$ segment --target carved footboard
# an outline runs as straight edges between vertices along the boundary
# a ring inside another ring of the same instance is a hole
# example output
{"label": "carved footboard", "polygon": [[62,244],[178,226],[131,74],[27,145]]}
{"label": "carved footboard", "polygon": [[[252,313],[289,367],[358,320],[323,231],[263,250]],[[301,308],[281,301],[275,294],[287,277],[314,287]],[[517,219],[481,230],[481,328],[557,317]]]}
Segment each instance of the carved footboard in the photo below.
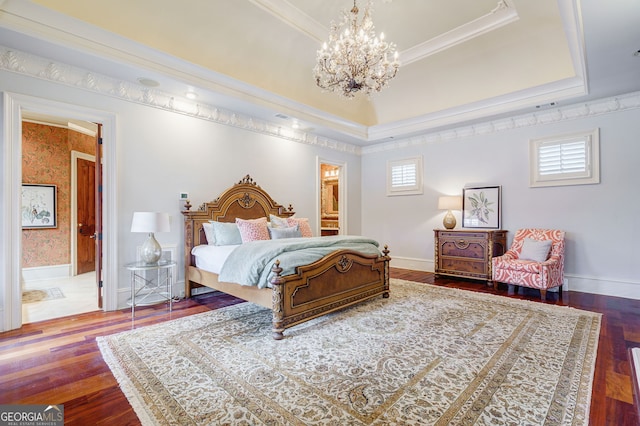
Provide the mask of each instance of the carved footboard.
{"label": "carved footboard", "polygon": [[210,221],[233,222],[238,218],[244,219],[269,218],[273,215],[286,218],[295,215],[291,205],[286,209],[272,198],[247,174],[243,179],[224,192],[212,202],[203,203],[198,210],[192,211],[188,200],[183,213],[185,220],[185,296],[190,298],[192,286],[206,286],[263,306],[273,308],[273,337],[278,340],[283,338],[283,331],[287,328],[319,316],[379,295],[389,297],[389,251],[385,245],[382,255],[366,255],[348,250],[334,252],[311,264],[298,267],[295,274],[281,276],[282,269],[277,262],[273,269],[275,276],[271,281],[273,289],[252,287],[218,281],[218,274],[201,270],[195,266],[195,260],[191,253],[195,246],[208,243],[203,226]]}
{"label": "carved footboard", "polygon": [[389,297],[389,250],[385,245],[382,256],[370,256],[348,250],[337,251],[312,264],[299,267],[296,274],[281,276],[282,269],[277,261],[273,268],[275,276],[270,280],[273,287],[273,339],[282,340],[284,330],[295,325],[319,316],[377,296]]}

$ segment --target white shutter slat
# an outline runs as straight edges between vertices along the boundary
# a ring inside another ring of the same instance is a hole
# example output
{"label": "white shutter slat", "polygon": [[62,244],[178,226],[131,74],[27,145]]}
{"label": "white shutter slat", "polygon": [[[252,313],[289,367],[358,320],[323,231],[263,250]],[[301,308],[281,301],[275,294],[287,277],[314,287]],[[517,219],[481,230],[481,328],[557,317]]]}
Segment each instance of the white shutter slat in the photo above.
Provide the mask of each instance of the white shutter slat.
{"label": "white shutter slat", "polygon": [[560,136],[530,140],[531,167],[530,174],[530,186],[547,186],[581,184],[599,183],[599,129],[595,129],[589,132],[585,132],[561,135]]}
{"label": "white shutter slat", "polygon": [[392,169],[392,187],[412,186],[416,185],[417,180],[415,164],[406,164],[404,165],[394,166]]}
{"label": "white shutter slat", "polygon": [[587,142],[583,140],[579,141],[563,142],[552,144],[542,145],[539,149],[538,171],[540,175],[567,174],[571,174],[579,172],[584,172],[586,169]]}
{"label": "white shutter slat", "polygon": [[422,157],[414,157],[401,160],[391,161],[387,161],[387,195],[413,195],[422,193]]}

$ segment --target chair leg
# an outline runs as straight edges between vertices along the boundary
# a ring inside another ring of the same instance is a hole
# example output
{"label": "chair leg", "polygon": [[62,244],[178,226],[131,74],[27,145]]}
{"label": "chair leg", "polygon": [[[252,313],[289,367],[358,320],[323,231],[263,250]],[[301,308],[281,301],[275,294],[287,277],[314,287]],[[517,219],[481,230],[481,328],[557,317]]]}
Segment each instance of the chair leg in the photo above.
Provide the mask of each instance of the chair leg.
{"label": "chair leg", "polygon": [[542,301],[546,301],[546,296],[547,290],[545,289],[540,289],[540,293],[541,299]]}

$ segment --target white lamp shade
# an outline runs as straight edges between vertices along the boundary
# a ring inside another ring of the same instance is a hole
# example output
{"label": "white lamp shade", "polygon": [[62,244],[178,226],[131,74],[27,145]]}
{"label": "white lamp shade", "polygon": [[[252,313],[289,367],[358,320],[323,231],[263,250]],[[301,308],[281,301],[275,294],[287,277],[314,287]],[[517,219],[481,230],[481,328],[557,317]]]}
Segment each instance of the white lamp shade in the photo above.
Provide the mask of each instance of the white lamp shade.
{"label": "white lamp shade", "polygon": [[438,210],[462,210],[462,196],[441,196],[438,200]]}
{"label": "white lamp shade", "polygon": [[170,232],[169,213],[151,212],[134,212],[131,227],[131,232]]}

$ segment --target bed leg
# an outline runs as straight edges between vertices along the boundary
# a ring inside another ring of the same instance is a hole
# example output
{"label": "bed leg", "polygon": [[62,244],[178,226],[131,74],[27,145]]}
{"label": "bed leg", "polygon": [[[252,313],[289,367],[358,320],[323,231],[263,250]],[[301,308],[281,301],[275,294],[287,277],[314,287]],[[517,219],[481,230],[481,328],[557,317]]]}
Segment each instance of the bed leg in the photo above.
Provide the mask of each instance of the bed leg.
{"label": "bed leg", "polygon": [[284,306],[283,287],[285,283],[280,275],[283,270],[280,266],[279,260],[277,260],[272,268],[274,275],[270,281],[273,290],[272,295],[272,322],[273,326],[272,331],[272,336],[274,340],[282,340],[284,337],[283,333],[285,329],[283,325],[284,313]]}

